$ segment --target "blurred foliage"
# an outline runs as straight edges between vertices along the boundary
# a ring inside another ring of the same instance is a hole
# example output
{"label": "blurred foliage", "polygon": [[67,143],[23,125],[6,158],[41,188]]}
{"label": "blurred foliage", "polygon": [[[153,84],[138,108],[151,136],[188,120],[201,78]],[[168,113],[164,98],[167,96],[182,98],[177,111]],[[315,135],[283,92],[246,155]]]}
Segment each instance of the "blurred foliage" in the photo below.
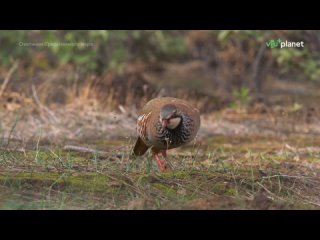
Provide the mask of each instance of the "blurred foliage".
{"label": "blurred foliage", "polygon": [[[178,61],[183,62],[196,56],[209,61],[217,63],[233,71],[244,79],[239,85],[237,90],[248,77],[245,73],[251,69],[245,66],[252,65],[260,48],[267,40],[279,38],[290,41],[305,41],[305,48],[277,48],[265,50],[265,58],[271,59],[274,67],[278,69],[280,74],[302,74],[310,80],[320,80],[319,56],[320,44],[320,36],[319,31],[305,31],[237,30],[222,30],[200,31],[172,30],[79,30],[72,31],[60,30],[53,31],[43,30],[26,31],[22,29],[14,31],[0,31],[0,44],[1,48],[0,59],[0,65],[7,67],[11,65],[15,59],[20,59],[25,67],[45,69],[67,64],[75,66],[84,71],[100,74],[108,70],[113,70],[121,74],[125,68],[127,63],[134,62],[152,63],[166,61]],[[72,47],[59,45],[45,46],[19,46],[23,43],[84,43]],[[238,64],[225,65],[227,61],[233,62],[238,60]],[[194,55],[192,51],[198,51],[202,54]],[[197,37],[190,36],[192,32],[196,32]],[[226,57],[221,61],[224,51]],[[240,71],[239,64],[244,66]],[[231,75],[222,78],[235,77]],[[235,51],[229,51],[233,47]],[[242,58],[237,56],[242,54]]]}
{"label": "blurred foliage", "polygon": [[293,48],[284,48],[280,49],[274,49],[273,53],[279,66],[282,66],[281,71],[283,73],[294,72],[298,73],[302,73],[310,80],[316,80],[320,82],[320,62],[318,56],[309,51],[305,49]]}
{"label": "blurred foliage", "polygon": [[303,105],[297,102],[294,102],[293,104],[289,109],[290,112],[296,112],[300,111],[303,107]]}
{"label": "blurred foliage", "polygon": [[285,31],[239,30],[221,30],[219,31],[214,31],[219,41],[226,43],[231,40],[244,41],[248,41],[252,43],[250,45],[252,48],[254,43],[258,52],[258,45],[263,44],[267,41],[274,38],[276,39],[281,38],[284,42],[285,40],[297,42],[304,41],[304,48],[281,48],[267,49],[272,51],[272,55],[275,59],[275,62],[281,73],[288,73],[290,72],[294,74],[298,73],[302,73],[310,80],[316,80],[320,82],[320,56],[319,52],[320,48],[320,31],[305,31],[299,30]]}
{"label": "blurred foliage", "polygon": [[250,38],[255,40],[256,42],[260,43],[264,40],[264,36],[267,32],[268,31],[256,30],[221,30],[217,31],[213,31],[213,33],[217,34],[217,37],[219,41],[226,41],[232,37],[235,36],[241,41],[250,39]]}
{"label": "blurred foliage", "polygon": [[239,87],[241,88],[237,90],[233,90],[232,94],[234,98],[234,102],[231,105],[231,107],[237,108],[241,108],[245,107],[249,104],[252,99],[252,97],[250,95],[250,90],[248,88],[244,87]]}
{"label": "blurred foliage", "polygon": [[[100,73],[105,69],[112,69],[121,72],[125,63],[129,61],[141,60],[146,62],[154,60],[173,60],[182,56],[186,51],[183,36],[177,31],[151,31],[133,30],[129,31],[125,30],[96,30],[86,31],[82,30],[70,31],[49,31],[0,31],[0,45],[3,46],[0,57],[1,64],[6,66],[12,64],[13,60],[18,58],[23,60],[26,64],[31,63],[39,67],[54,66],[67,64],[74,64],[89,71]],[[24,43],[48,43],[51,45],[39,46],[21,46]],[[58,43],[78,43],[73,46],[68,46],[58,45]]]}
{"label": "blurred foliage", "polygon": [[15,30],[17,31],[0,31],[0,43],[1,49],[0,58],[1,64],[5,65],[9,65],[10,64],[17,58],[25,58],[28,54],[28,49],[20,47],[19,46],[19,42],[20,42],[24,41],[26,36],[27,36],[27,31]]}

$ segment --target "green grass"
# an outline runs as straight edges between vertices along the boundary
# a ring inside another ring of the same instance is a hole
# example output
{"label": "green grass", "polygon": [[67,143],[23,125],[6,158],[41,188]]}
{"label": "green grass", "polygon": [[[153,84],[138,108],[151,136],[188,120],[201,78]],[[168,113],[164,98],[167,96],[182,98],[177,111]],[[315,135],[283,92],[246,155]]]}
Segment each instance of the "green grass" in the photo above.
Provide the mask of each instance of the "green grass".
{"label": "green grass", "polygon": [[[215,144],[216,149],[208,145],[215,139],[208,139],[206,143],[199,146],[186,147],[169,154],[169,160],[173,170],[168,172],[159,173],[149,154],[141,158],[134,159],[130,157],[130,146],[123,143],[125,147],[120,154],[116,151],[112,152],[107,156],[100,156],[96,154],[64,151],[57,147],[44,148],[35,142],[35,150],[28,150],[24,152],[11,150],[0,150],[0,157],[0,209],[7,209],[319,209],[320,203],[319,192],[320,180],[317,174],[318,153],[308,152],[299,155],[300,163],[295,160],[298,154],[282,148],[280,143],[274,142],[273,151],[268,151],[269,145],[264,143],[273,140],[264,138],[248,139],[242,138],[240,142],[236,139],[220,136]],[[303,163],[315,164],[314,168]],[[224,144],[228,144],[228,149],[224,148]]]}

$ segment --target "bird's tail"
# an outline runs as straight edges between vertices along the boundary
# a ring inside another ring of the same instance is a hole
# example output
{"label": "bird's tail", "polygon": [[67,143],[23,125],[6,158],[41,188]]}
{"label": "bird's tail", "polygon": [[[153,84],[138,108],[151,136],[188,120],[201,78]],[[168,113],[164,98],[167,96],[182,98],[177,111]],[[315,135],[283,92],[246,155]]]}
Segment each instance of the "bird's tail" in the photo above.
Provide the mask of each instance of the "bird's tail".
{"label": "bird's tail", "polygon": [[140,156],[144,154],[149,148],[142,140],[139,136],[134,147],[133,151],[133,155]]}

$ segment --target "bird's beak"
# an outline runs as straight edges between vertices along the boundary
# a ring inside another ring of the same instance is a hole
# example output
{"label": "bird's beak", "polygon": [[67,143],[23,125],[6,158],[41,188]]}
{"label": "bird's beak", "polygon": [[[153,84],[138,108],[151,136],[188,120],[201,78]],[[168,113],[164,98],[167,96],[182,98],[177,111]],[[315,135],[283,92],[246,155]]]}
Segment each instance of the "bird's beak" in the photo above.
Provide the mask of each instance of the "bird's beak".
{"label": "bird's beak", "polygon": [[164,119],[162,121],[162,127],[165,128],[166,128],[168,124],[168,120]]}

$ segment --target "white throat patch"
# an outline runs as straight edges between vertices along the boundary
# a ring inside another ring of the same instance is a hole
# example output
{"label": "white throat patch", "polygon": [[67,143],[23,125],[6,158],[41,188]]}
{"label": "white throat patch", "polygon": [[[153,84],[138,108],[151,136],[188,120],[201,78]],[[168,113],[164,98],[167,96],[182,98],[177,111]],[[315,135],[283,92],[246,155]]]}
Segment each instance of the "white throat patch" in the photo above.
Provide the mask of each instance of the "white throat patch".
{"label": "white throat patch", "polygon": [[181,117],[178,117],[170,119],[167,125],[167,128],[172,129],[174,129],[179,125],[181,121]]}

